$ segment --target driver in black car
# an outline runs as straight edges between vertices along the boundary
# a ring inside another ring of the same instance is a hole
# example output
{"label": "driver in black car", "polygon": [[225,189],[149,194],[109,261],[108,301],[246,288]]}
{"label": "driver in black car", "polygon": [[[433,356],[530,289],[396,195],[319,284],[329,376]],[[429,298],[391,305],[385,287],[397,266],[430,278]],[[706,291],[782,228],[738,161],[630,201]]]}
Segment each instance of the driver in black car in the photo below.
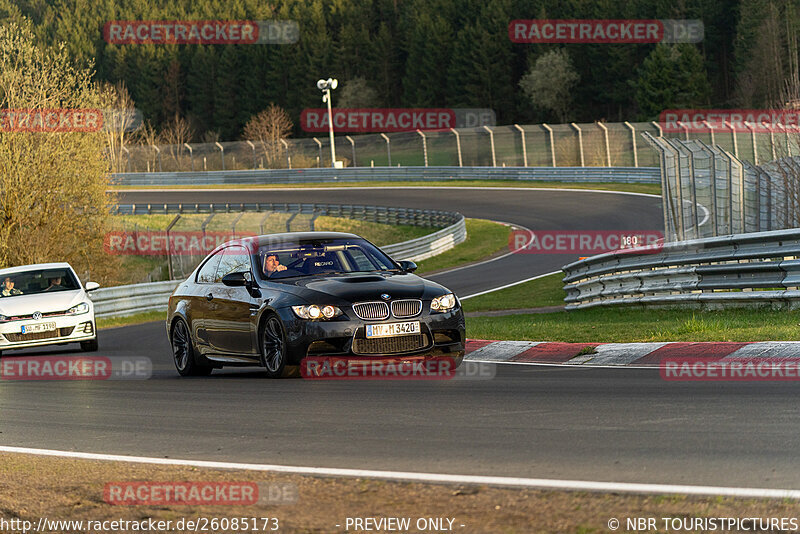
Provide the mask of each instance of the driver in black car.
{"label": "driver in black car", "polygon": [[288,268],[282,264],[281,266],[278,256],[275,254],[269,254],[265,257],[264,264],[264,274],[268,277],[272,276],[275,272],[284,271]]}

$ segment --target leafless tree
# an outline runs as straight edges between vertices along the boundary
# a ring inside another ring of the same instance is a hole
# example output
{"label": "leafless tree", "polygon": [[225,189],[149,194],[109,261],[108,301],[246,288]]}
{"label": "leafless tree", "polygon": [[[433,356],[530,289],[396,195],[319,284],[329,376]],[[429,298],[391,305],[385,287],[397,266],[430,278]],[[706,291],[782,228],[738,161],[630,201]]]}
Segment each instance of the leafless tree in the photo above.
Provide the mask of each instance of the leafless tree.
{"label": "leafless tree", "polygon": [[243,131],[243,137],[248,140],[260,142],[263,148],[265,161],[269,168],[283,167],[281,153],[284,150],[281,141],[290,135],[293,125],[290,116],[283,108],[271,103],[269,107],[251,118],[246,125]]}

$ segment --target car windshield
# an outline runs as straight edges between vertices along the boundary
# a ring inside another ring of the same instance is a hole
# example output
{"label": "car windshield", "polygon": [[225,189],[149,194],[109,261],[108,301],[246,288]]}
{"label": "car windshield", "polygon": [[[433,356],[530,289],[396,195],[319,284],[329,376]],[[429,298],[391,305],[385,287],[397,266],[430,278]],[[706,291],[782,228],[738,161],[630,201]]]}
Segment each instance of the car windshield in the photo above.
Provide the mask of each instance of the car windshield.
{"label": "car windshield", "polygon": [[70,269],[66,268],[54,268],[50,269],[30,270],[0,275],[0,298],[7,298],[27,295],[81,289],[79,283]]}
{"label": "car windshield", "polygon": [[290,243],[271,244],[259,247],[256,264],[260,266],[259,273],[262,279],[269,280],[302,276],[309,276],[339,273],[385,271],[399,269],[398,265],[379,249],[364,239],[356,238],[336,238]]}

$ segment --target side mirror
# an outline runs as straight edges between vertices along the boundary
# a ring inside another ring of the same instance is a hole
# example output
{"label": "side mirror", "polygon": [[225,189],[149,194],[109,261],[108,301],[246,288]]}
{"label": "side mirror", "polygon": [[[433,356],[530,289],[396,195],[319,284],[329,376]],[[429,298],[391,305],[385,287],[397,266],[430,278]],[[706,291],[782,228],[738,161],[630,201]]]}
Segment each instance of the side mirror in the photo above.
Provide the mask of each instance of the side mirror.
{"label": "side mirror", "polygon": [[250,281],[248,280],[250,273],[244,272],[235,272],[227,275],[222,278],[222,282],[225,286],[232,287],[243,287],[249,284]]}
{"label": "side mirror", "polygon": [[418,268],[415,262],[407,260],[404,260],[399,262],[400,267],[406,272],[414,272]]}
{"label": "side mirror", "polygon": [[100,284],[96,282],[91,281],[86,283],[85,287],[85,291],[89,292],[98,289],[100,286]]}

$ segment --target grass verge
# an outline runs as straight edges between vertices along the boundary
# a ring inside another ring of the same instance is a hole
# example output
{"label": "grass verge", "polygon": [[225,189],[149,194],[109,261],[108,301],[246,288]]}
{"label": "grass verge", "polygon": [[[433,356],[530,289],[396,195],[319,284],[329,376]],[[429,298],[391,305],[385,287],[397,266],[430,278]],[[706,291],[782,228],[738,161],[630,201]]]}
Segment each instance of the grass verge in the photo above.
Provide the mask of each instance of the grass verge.
{"label": "grass verge", "polygon": [[99,330],[124,326],[128,326],[138,324],[156,321],[166,321],[166,311],[151,311],[122,317],[106,318],[97,318],[96,323]]}
{"label": "grass verge", "polygon": [[[510,315],[497,317],[467,317],[467,337],[478,339],[554,341],[563,342],[648,342],[681,341],[687,342],[724,341],[742,342],[770,340],[783,341],[800,341],[800,311],[791,311],[756,309],[739,309],[721,310],[710,313],[697,310],[618,308],[597,308],[567,312]],[[558,273],[513,287],[466,300],[463,304],[466,312],[543,307],[564,304],[563,274]]]}
{"label": "grass verge", "polygon": [[466,219],[467,240],[452,249],[431,258],[419,262],[417,274],[422,274],[440,270],[452,268],[482,260],[507,249],[511,232],[510,227],[491,221],[479,219]]}
{"label": "grass verge", "polygon": [[307,184],[274,184],[241,185],[231,184],[180,186],[115,186],[110,189],[123,192],[130,189],[185,189],[189,190],[210,189],[276,189],[299,188],[341,187],[415,187],[434,186],[471,187],[519,187],[565,189],[590,189],[644,193],[660,195],[661,189],[660,184],[632,184],[622,183],[588,182],[575,183],[569,182],[559,182],[508,180],[449,180],[447,181],[382,181],[346,182]]}
{"label": "grass verge", "polygon": [[564,293],[562,280],[564,276],[561,272],[505,289],[489,293],[463,301],[464,311],[481,311],[519,309],[563,305]]}
{"label": "grass verge", "polygon": [[756,341],[800,341],[800,311],[782,311],[747,309],[716,311],[712,314],[694,310],[600,309],[589,309],[569,312],[512,315],[497,317],[467,317],[467,337],[478,339],[555,341],[564,342],[660,342],[673,341],[696,342],[721,341],[745,342]]}
{"label": "grass verge", "polygon": [[[373,479],[329,478],[246,471],[228,471],[183,467],[139,465],[124,463],[41,457],[17,454],[0,454],[0,509],[7,519],[15,518],[38,524],[40,518],[69,521],[146,521],[150,519],[177,522],[182,519],[213,518],[258,518],[260,530],[262,517],[277,518],[280,533],[345,532],[345,519],[349,517],[410,517],[412,528],[418,518],[453,518],[453,531],[478,532],[485,534],[557,533],[574,532],[587,534],[609,532],[609,518],[618,519],[624,532],[627,517],[793,517],[797,504],[793,501],[671,495],[634,495],[554,491],[382,481]],[[190,482],[254,482],[263,488],[273,484],[296,489],[297,500],[294,504],[210,506],[206,505],[139,505],[117,506],[104,503],[104,488],[107,483],[127,481]],[[101,530],[74,527],[68,530],[47,529],[55,533]]]}

